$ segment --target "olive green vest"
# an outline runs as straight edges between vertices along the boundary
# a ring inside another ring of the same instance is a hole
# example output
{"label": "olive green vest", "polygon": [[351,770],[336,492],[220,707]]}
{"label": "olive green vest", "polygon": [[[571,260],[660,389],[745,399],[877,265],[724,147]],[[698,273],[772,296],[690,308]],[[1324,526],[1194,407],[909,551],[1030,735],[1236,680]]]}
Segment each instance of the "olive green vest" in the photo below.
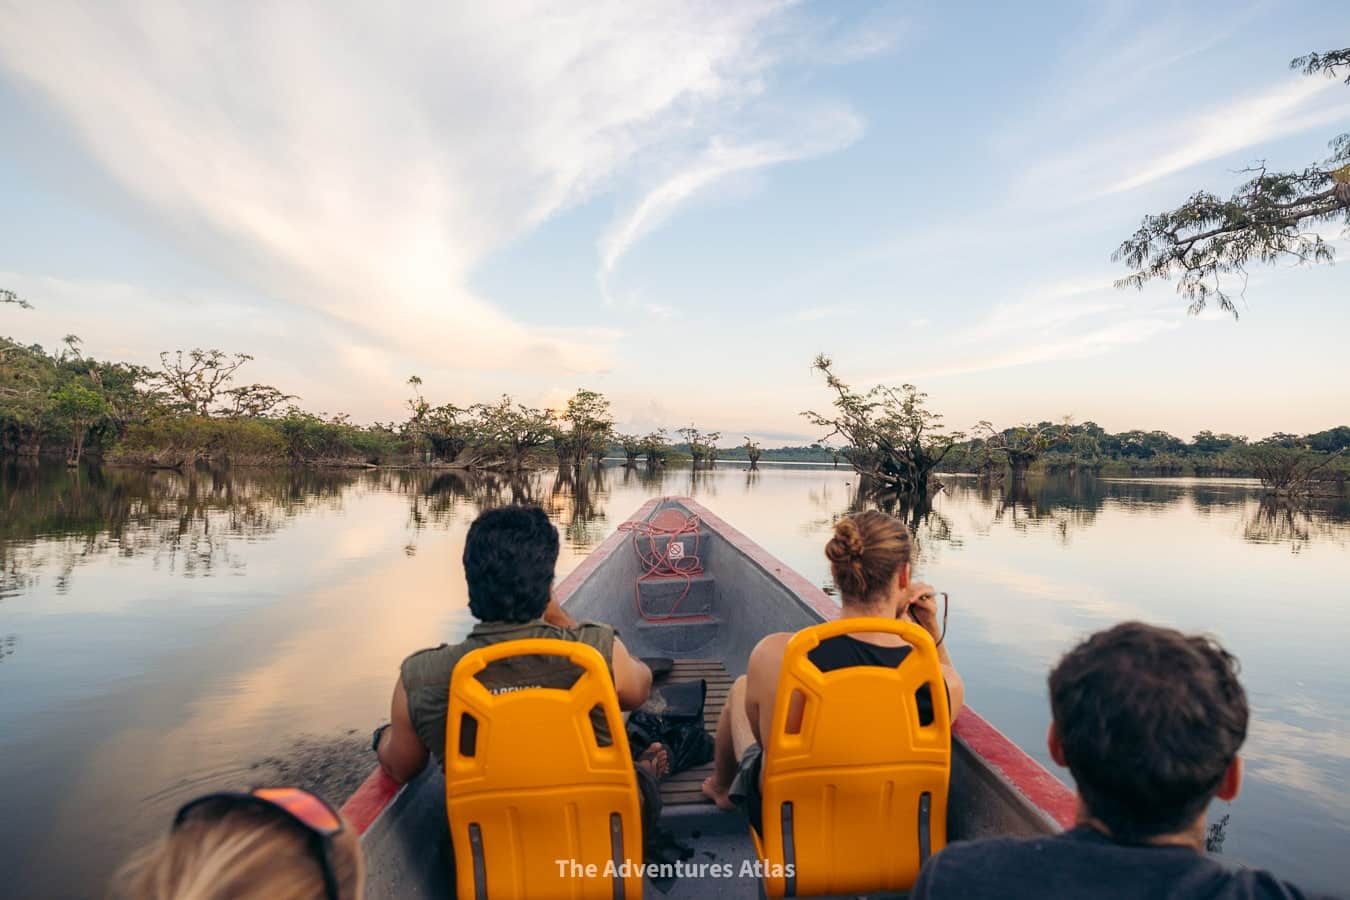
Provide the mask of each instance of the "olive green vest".
{"label": "olive green vest", "polygon": [[[601,653],[613,679],[612,651],[615,634],[611,625],[581,622],[576,628],[561,628],[538,619],[525,623],[478,623],[461,643],[419,651],[402,662],[401,676],[413,725],[421,741],[444,768],[449,686],[454,667],[462,657],[474,650],[501,642],[531,638],[545,638],[580,642],[593,647]],[[580,675],[580,669],[562,657],[520,656],[492,663],[477,676],[491,693],[533,687],[569,689]],[[607,732],[600,736],[602,743],[608,740]]]}

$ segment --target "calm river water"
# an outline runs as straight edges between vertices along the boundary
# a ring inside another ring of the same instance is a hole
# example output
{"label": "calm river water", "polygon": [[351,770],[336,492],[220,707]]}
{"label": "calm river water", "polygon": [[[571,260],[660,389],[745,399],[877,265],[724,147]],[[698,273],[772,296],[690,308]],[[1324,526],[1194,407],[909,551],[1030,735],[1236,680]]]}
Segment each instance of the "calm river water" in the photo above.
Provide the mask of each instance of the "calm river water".
{"label": "calm river water", "polygon": [[[708,473],[677,469],[655,477],[608,467],[577,482],[543,471],[516,483],[435,473],[255,471],[227,474],[11,468],[0,473],[0,890],[4,896],[98,896],[119,860],[166,827],[178,804],[203,791],[277,777],[313,778],[329,752],[350,761],[383,716],[400,659],[414,649],[457,638],[469,625],[460,557],[466,528],[480,507],[514,501],[541,502],[564,532],[560,577],[651,495],[691,494],[815,582],[829,585],[822,548],[835,519],[854,502],[853,474],[844,470],[766,467],[757,473],[723,463]],[[1350,667],[1350,505],[1342,499],[1301,513],[1267,508],[1252,482],[1209,480],[1034,480],[1019,492],[953,478],[918,528],[920,576],[951,594],[949,642],[974,707],[1047,766],[1045,674],[1061,651],[1090,630],[1130,617],[1213,633],[1240,657],[1254,715],[1247,745],[1248,784],[1236,803],[1215,805],[1213,818],[1228,817],[1223,852],[1315,889],[1340,892],[1350,883]]]}

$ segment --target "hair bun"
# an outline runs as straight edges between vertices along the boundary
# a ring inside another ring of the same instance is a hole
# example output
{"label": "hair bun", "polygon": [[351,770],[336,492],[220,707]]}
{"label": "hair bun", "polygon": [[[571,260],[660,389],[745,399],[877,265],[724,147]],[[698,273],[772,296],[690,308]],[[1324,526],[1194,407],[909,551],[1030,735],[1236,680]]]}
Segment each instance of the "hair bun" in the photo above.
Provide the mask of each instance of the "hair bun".
{"label": "hair bun", "polygon": [[843,518],[835,525],[834,536],[828,543],[826,549],[827,556],[832,562],[843,563],[859,560],[863,555],[865,547],[863,536],[857,525],[852,518]]}

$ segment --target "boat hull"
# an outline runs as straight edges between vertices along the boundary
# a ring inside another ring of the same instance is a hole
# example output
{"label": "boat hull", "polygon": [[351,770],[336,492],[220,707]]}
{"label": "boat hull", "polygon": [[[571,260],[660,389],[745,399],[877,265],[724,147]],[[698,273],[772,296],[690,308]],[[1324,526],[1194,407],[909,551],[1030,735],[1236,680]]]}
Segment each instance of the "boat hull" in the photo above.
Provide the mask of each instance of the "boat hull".
{"label": "boat hull", "polygon": [[[573,617],[611,623],[634,655],[721,660],[730,675],[743,674],[751,649],[767,633],[796,630],[838,617],[839,606],[820,589],[703,506],[688,498],[657,498],[642,506],[629,521],[644,521],[663,509],[698,519],[697,537],[690,535],[707,575],[677,597],[690,605],[665,618],[641,613],[634,587],[644,572],[629,531],[615,531],[555,588],[559,601]],[[1027,836],[1054,832],[1073,824],[1076,800],[1070,790],[968,706],[953,723],[953,768],[947,827],[950,842],[993,836]],[[442,779],[435,766],[401,789],[377,769],[343,807],[343,812],[360,832],[367,862],[367,898],[449,896],[450,851]],[[742,819],[704,803],[667,803],[662,824],[718,858],[739,863],[752,855]],[[685,877],[662,896],[758,896],[757,882],[747,878],[705,880]],[[655,595],[654,603],[672,601]]]}

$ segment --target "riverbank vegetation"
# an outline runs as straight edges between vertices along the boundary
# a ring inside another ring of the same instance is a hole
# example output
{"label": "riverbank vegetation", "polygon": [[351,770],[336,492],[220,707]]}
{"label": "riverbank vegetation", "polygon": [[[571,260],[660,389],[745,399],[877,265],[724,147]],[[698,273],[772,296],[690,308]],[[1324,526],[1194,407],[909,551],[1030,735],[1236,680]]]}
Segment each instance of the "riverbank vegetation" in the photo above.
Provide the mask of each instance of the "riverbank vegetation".
{"label": "riverbank vegetation", "polygon": [[1259,478],[1270,493],[1289,496],[1327,490],[1344,490],[1350,479],[1350,425],[1304,435],[1279,433],[1251,442],[1246,436],[1200,431],[1189,442],[1163,431],[1134,430],[1112,434],[1091,420],[1077,425],[1071,421],[1026,423],[999,428],[984,420],[967,433],[945,429],[941,415],[927,408],[927,396],[909,383],[898,387],[878,385],[865,392],[856,391],[834,373],[832,360],[821,354],[813,363],[834,395],[828,414],[809,410],[801,414],[826,432],[825,439],[841,438],[845,445],[837,452],[877,490],[920,503],[933,493],[930,482],[935,470],[969,473],[992,479],[1024,480],[1032,470],[1056,473],[1119,476],[1246,476]]}
{"label": "riverbank vegetation", "polygon": [[358,425],[345,415],[305,411],[297,397],[274,386],[244,381],[250,356],[205,349],[165,352],[157,368],[95,359],[72,334],[56,352],[0,337],[0,458],[58,457],[76,465],[88,456],[107,463],[182,468],[199,463],[253,465],[418,466],[511,471],[552,466],[573,471],[610,456],[653,469],[682,461],[705,467],[718,461],[844,463],[858,471],[871,486],[903,496],[926,497],[934,491],[930,481],[938,470],[1018,480],[1033,472],[1127,476],[1255,476],[1275,494],[1290,495],[1343,487],[1350,478],[1350,425],[1305,435],[1277,434],[1258,440],[1203,430],[1189,441],[1161,431],[1108,432],[1094,422],[1046,421],[999,427],[985,420],[965,432],[947,430],[922,391],[911,385],[857,391],[837,377],[827,356],[814,361],[833,396],[829,413],[803,413],[824,434],[811,445],[767,449],[748,437],[737,447],[720,447],[721,434],[692,424],[675,429],[677,443],[664,428],[641,435],[616,432],[608,398],[581,388],[558,410],[533,408],[504,395],[494,402],[463,405],[426,399],[421,378],[411,377],[404,420]]}

